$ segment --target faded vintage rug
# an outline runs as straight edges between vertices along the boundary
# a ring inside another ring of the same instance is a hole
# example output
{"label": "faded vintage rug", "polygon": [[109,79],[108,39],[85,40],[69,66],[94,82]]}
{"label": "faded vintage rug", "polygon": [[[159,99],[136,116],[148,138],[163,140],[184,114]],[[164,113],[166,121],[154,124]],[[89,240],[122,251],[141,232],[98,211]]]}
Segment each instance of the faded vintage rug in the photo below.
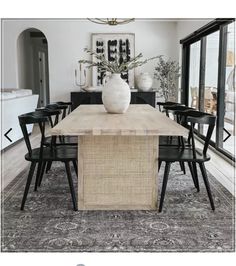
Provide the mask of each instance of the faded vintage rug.
{"label": "faded vintage rug", "polygon": [[[20,205],[28,172],[28,169],[23,172],[4,190],[3,195],[2,209],[1,248],[2,252],[125,252],[231,252],[235,250],[234,221],[234,199],[231,195],[214,177],[209,174],[210,181],[216,207],[215,213],[211,210],[202,178],[199,171],[200,193],[196,192],[189,171],[187,171],[187,175],[183,175],[178,164],[173,164],[171,171],[162,213],[155,211],[83,211],[73,212],[71,198],[63,164],[53,164],[52,170],[44,176],[43,182],[38,192],[33,192],[33,183],[28,196],[24,211],[20,211]],[[163,174],[162,168],[159,175],[159,192]],[[75,184],[76,179],[74,174]]]}

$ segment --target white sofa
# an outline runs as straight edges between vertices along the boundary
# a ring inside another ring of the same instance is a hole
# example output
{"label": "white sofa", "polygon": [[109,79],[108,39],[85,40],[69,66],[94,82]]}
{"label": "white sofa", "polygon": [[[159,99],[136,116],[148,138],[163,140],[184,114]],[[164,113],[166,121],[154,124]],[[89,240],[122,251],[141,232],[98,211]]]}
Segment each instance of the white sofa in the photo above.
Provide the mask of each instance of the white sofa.
{"label": "white sofa", "polygon": [[[1,89],[1,109],[2,113],[1,116],[2,120],[1,127],[1,150],[7,147],[23,137],[21,129],[19,125],[18,116],[25,113],[34,111],[37,106],[38,100],[38,95],[32,95],[32,90],[10,89]],[[9,141],[4,135],[11,127],[12,129],[8,135],[12,142]],[[33,127],[31,124],[28,129],[31,134]]]}

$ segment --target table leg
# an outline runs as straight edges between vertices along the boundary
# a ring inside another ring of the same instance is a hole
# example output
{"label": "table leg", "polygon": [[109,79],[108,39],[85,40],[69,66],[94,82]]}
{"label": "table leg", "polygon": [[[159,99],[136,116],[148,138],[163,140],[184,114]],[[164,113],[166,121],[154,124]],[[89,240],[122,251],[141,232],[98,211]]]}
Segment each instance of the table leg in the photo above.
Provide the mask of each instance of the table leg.
{"label": "table leg", "polygon": [[83,210],[147,210],[156,209],[157,205],[157,192],[158,154],[158,146],[159,138],[156,136],[79,136],[78,163],[78,175],[79,179],[78,186],[78,209]]}

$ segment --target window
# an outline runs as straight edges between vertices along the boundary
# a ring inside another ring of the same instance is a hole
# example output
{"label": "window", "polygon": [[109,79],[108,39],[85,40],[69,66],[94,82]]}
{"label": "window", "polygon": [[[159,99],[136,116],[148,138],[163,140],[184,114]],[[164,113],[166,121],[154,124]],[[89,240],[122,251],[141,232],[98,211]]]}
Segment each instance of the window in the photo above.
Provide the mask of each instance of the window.
{"label": "window", "polygon": [[[205,65],[205,72],[203,96],[204,100],[202,103],[202,107],[201,110],[208,113],[212,114],[217,115],[217,94],[218,72],[218,68],[219,46],[219,31],[217,31],[213,33],[206,36],[206,44]],[[212,135],[211,140],[215,142],[216,140],[216,131],[215,129]],[[206,133],[204,129],[203,127],[204,135],[206,135]]]}
{"label": "window", "polygon": [[235,98],[236,93],[235,84],[235,45],[236,41],[235,34],[235,23],[228,24],[227,33],[227,44],[226,63],[226,67],[225,72],[226,70],[225,81],[225,101],[224,124],[223,147],[223,149],[233,154],[235,145],[236,136],[235,127],[235,104],[236,96]]}
{"label": "window", "polygon": [[[217,121],[216,126],[211,138],[211,145],[230,158],[234,160],[235,129],[235,101],[236,97],[235,82],[235,24],[234,19],[221,20],[217,19],[200,29],[181,41],[183,46],[182,71],[182,86],[183,90],[182,97],[182,102],[189,106],[201,111],[210,113],[217,116]],[[198,127],[195,132],[202,138],[205,134],[205,127]]]}
{"label": "window", "polygon": [[190,57],[189,76],[189,100],[188,100],[191,107],[198,109],[199,95],[199,79],[200,59],[200,41],[197,42],[190,45]]}

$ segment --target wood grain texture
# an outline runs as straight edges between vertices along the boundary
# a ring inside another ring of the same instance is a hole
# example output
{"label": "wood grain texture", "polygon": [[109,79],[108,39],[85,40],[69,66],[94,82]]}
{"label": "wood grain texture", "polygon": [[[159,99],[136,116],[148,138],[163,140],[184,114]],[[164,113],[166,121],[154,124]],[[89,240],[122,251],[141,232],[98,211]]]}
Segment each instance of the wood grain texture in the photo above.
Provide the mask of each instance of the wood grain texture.
{"label": "wood grain texture", "polygon": [[154,135],[158,136],[162,135],[187,136],[187,130],[161,113],[156,109],[148,105],[141,104],[139,105],[130,105],[128,111],[124,114],[108,114],[102,105],[82,105],[77,108],[69,115],[54,127],[51,131],[52,135],[120,135],[126,136],[130,135],[143,136],[150,136]]}
{"label": "wood grain texture", "polygon": [[157,159],[158,155],[158,137],[154,136],[81,136],[79,139],[79,160],[78,173],[79,177],[78,192],[78,204],[79,210],[138,210],[156,209],[157,203],[157,183],[158,163]]}

